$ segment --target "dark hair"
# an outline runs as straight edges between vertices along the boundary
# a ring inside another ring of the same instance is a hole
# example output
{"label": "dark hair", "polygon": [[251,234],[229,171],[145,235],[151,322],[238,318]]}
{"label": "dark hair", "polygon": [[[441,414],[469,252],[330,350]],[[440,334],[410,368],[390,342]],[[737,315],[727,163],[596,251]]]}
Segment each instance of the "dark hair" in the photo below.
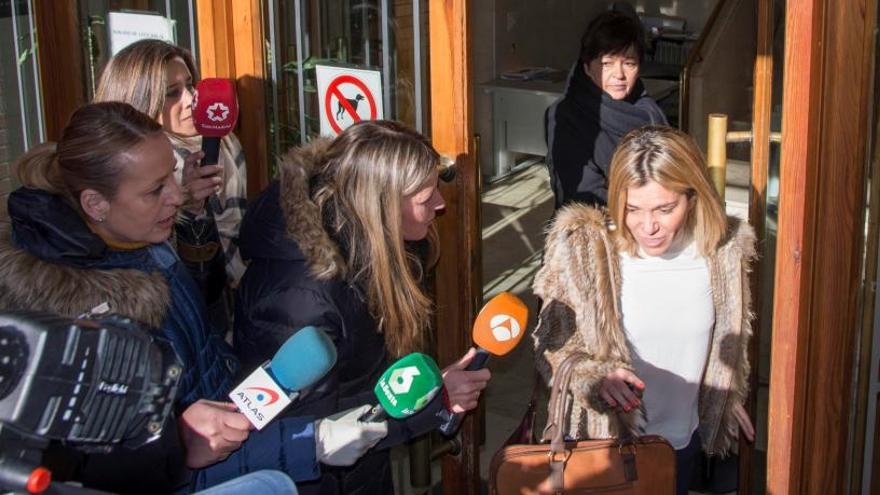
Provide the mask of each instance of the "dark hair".
{"label": "dark hair", "polygon": [[618,11],[605,11],[590,22],[581,38],[580,62],[587,64],[599,57],[609,54],[621,54],[631,47],[635,49],[639,62],[641,62],[644,54],[644,29],[638,18]]}
{"label": "dark hair", "polygon": [[115,196],[123,167],[117,157],[143,141],[149,136],[163,129],[157,122],[128,104],[119,102],[103,102],[85,105],[74,112],[58,144],[48,142],[36,147],[18,159],[14,166],[15,176],[23,186],[42,190],[65,197],[75,209],[80,210],[79,194],[86,189],[93,189],[111,200]]}

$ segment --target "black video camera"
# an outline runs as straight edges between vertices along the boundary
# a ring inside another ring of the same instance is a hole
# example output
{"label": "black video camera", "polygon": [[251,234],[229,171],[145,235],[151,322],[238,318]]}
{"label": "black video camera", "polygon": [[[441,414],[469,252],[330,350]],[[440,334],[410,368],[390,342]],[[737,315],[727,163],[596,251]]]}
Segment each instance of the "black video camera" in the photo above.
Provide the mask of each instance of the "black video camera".
{"label": "black video camera", "polygon": [[0,490],[25,490],[37,494],[48,486],[45,469],[39,467],[43,450],[54,441],[84,452],[108,452],[117,446],[137,448],[158,438],[174,403],[182,367],[170,345],[128,318],[113,315],[91,319],[69,319],[45,313],[0,313]]}

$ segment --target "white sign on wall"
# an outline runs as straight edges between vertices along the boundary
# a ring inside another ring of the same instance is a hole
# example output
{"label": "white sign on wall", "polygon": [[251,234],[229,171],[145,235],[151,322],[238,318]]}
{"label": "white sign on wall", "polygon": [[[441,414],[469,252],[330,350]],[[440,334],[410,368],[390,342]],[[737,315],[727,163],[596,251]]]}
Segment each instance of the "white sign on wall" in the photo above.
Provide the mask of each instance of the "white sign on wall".
{"label": "white sign on wall", "polygon": [[317,86],[320,109],[320,135],[335,136],[354,123],[363,120],[375,120],[384,118],[381,79],[381,72],[377,71],[318,65],[316,69]]}
{"label": "white sign on wall", "polygon": [[174,43],[174,21],[165,17],[154,14],[119,12],[109,12],[107,22],[111,55],[115,55],[125,47],[137,41],[144,39],[158,39]]}

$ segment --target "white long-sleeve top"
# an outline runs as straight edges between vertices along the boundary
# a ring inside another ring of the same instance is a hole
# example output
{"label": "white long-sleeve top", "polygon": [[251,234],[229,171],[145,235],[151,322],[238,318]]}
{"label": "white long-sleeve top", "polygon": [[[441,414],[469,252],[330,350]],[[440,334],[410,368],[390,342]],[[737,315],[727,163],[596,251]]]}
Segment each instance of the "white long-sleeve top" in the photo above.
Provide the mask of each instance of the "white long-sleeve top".
{"label": "white long-sleeve top", "polygon": [[636,375],[646,384],[643,399],[647,420],[646,433],[660,435],[666,438],[676,450],[686,447],[693,433],[698,427],[698,405],[700,385],[708,356],[711,333],[715,320],[709,271],[706,259],[697,252],[694,242],[682,248],[671,250],[658,257],[620,255],[622,278],[621,305],[624,325],[633,353],[633,363]]}

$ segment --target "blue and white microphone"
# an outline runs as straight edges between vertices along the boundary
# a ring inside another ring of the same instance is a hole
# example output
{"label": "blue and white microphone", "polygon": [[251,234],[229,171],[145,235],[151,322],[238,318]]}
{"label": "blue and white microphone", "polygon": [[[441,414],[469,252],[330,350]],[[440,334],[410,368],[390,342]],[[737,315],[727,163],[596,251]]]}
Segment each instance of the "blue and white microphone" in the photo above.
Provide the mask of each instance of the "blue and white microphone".
{"label": "blue and white microphone", "polygon": [[262,428],[278,415],[299,395],[299,391],[317,382],[335,365],[337,357],[335,345],[323,330],[312,326],[307,326],[293,334],[281,347],[272,359],[259,367],[252,373],[229,394],[230,399],[258,430]]}

